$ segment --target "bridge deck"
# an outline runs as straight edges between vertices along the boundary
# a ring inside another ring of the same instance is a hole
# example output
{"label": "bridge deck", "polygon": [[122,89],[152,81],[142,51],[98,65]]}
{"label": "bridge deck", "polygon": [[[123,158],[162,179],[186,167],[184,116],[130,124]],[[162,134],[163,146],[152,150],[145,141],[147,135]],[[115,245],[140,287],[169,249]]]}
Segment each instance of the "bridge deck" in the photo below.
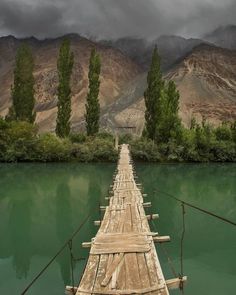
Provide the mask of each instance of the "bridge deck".
{"label": "bridge deck", "polygon": [[128,146],[122,144],[117,170],[112,189],[112,195],[109,202],[109,206],[106,208],[103,220],[96,236],[92,241],[90,253],[86,268],[79,286],[75,295],[90,294],[160,294],[167,295],[169,294],[166,281],[165,281],[154,244],[154,238],[158,233],[152,233],[150,229],[143,205],[143,199],[142,194],[135,181]]}

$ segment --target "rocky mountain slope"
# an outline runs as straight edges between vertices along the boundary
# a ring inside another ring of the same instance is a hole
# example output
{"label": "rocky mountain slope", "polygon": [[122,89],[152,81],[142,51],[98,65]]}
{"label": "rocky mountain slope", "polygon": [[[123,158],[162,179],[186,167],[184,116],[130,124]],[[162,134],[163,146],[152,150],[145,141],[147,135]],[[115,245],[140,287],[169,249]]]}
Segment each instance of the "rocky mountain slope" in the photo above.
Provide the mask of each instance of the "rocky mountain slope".
{"label": "rocky mountain slope", "polygon": [[[41,131],[54,130],[57,108],[57,85],[58,79],[56,65],[59,48],[62,38],[40,41],[36,39],[32,38],[25,40],[18,40],[13,37],[0,38],[0,115],[6,115],[11,104],[10,95],[10,91],[13,80],[13,76],[14,62],[16,50],[20,43],[24,41],[31,45],[35,58],[35,70],[34,74],[36,82],[35,86],[37,102],[36,107],[37,114],[36,121],[39,125]],[[99,44],[94,43],[77,35],[68,35],[71,40],[72,50],[75,56],[75,61],[72,79],[72,123],[82,120],[85,112],[85,104],[88,82],[87,78],[90,52],[95,45],[101,56],[102,63],[100,101],[101,107],[111,104],[117,96],[121,94],[125,85],[139,74],[141,73],[140,67],[129,58],[116,49]]]}
{"label": "rocky mountain slope", "polygon": [[[211,45],[202,44],[198,46],[175,66],[171,70],[166,73],[165,77],[167,80],[171,79],[175,81],[180,92],[180,115],[185,125],[189,126],[192,117],[195,117],[200,123],[204,117],[212,124],[217,125],[221,122],[227,120],[236,120],[236,51],[231,51],[226,49],[222,49]],[[104,122],[114,126],[135,126],[137,133],[140,133],[144,124],[144,102],[142,94],[146,86],[146,75],[144,74],[137,79],[135,83],[130,84],[126,91],[110,108],[111,110],[103,116]],[[127,100],[127,97],[133,98],[126,107],[122,107]]]}
{"label": "rocky mountain slope", "polygon": [[[141,133],[144,123],[144,113],[145,109],[143,95],[146,85],[146,65],[148,55],[142,54],[144,45],[148,53],[148,47],[143,40],[137,39],[130,48],[130,40],[122,41],[118,47],[114,48],[111,44],[97,43],[88,40],[77,35],[70,35],[72,49],[75,55],[75,64],[72,79],[72,126],[75,131],[84,128],[84,120],[85,104],[88,82],[87,78],[90,50],[96,45],[102,59],[101,88],[100,94],[101,114],[101,125],[109,129],[113,129],[118,126],[135,126],[137,133]],[[204,118],[216,125],[225,120],[236,120],[236,51],[221,48],[192,39],[187,39],[171,36],[164,36],[159,39],[159,50],[166,63],[165,77],[175,81],[180,92],[180,114],[185,125],[188,126],[193,116],[199,121]],[[41,131],[54,130],[55,126],[57,107],[57,76],[56,63],[59,48],[62,38],[40,41],[32,37],[26,40],[32,47],[35,58],[36,99],[37,122]],[[0,115],[6,115],[11,104],[10,95],[10,90],[13,78],[14,59],[17,47],[22,40],[18,40],[13,37],[0,38]],[[150,53],[153,48],[149,47]]]}

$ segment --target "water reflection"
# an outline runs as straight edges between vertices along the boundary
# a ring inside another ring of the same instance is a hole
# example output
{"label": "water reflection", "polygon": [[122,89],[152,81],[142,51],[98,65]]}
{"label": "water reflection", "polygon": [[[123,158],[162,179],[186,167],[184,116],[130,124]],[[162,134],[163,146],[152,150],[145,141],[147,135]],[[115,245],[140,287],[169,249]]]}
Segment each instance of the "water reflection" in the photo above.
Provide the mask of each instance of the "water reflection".
{"label": "water reflection", "polygon": [[[55,199],[56,211],[56,229],[57,235],[61,245],[63,245],[68,238],[71,234],[73,230],[72,220],[71,197],[70,190],[67,183],[60,183],[57,188],[56,201]],[[69,285],[71,276],[70,259],[69,252],[67,248],[62,254],[58,256],[57,260],[60,266],[60,270],[63,281],[65,285]]]}
{"label": "water reflection", "polygon": [[[85,257],[89,251],[80,249],[81,242],[88,241],[93,237],[97,229],[93,225],[93,220],[98,219],[98,203],[105,205],[104,198],[111,183],[115,165],[101,164],[90,165],[72,164],[47,164],[43,165],[29,164],[18,165],[0,165],[0,294],[18,294],[27,284],[33,276],[37,274],[79,225],[88,213],[92,214],[90,221],[85,225],[80,233],[75,239],[73,251],[76,258]],[[158,230],[160,234],[171,236],[171,242],[167,246],[168,251],[174,262],[177,269],[179,269],[179,260],[181,229],[181,209],[180,205],[160,194],[154,192],[155,188],[171,193],[178,197],[227,217],[236,221],[236,165],[162,165],[138,164],[137,172],[152,203],[151,212],[160,213],[160,218],[157,222]],[[191,209],[187,209],[186,220],[186,236],[184,244],[185,272],[190,277],[186,294],[197,295],[197,294],[208,295],[234,294],[236,273],[235,261],[236,257],[236,237],[234,228],[202,214],[197,213]],[[64,284],[70,284],[70,263],[68,250],[57,259],[30,294],[37,295],[46,294],[64,294]],[[161,254],[161,260],[165,274],[168,278],[172,277],[165,259]],[[75,277],[78,281],[82,268],[82,264],[77,263],[75,267]],[[208,285],[207,289],[202,287]]]}
{"label": "water reflection", "polygon": [[[220,164],[202,165],[144,165],[138,166],[138,173],[144,185],[146,191],[149,195],[153,202],[152,210],[160,214],[160,218],[157,223],[159,232],[164,235],[169,234],[171,237],[171,243],[166,246],[170,255],[174,261],[177,269],[179,269],[180,249],[180,242],[182,230],[182,224],[181,205],[160,192],[154,193],[155,188],[161,191],[167,192],[177,197],[230,219],[236,222],[236,165],[224,165]],[[184,243],[184,259],[186,267],[185,271],[191,279],[187,288],[190,294],[204,293],[199,285],[208,283],[211,287],[210,294],[220,294],[221,287],[219,284],[221,277],[225,277],[225,290],[230,290],[236,279],[236,269],[235,265],[236,255],[236,232],[234,227],[230,225],[220,221],[189,208],[186,208],[186,231]],[[170,277],[171,275],[167,264],[167,260],[161,257],[162,262],[165,266],[166,271]],[[197,274],[198,286],[195,283],[196,270]],[[215,278],[214,286],[209,282]],[[223,294],[232,294],[227,292]]]}
{"label": "water reflection", "polygon": [[[0,294],[18,294],[54,255],[79,225],[89,212],[93,213],[91,220],[85,226],[74,242],[73,248],[74,256],[80,258],[86,256],[88,251],[80,248],[81,242],[88,240],[93,237],[96,231],[92,221],[97,218],[99,201],[103,196],[111,182],[114,165],[104,164],[99,165],[63,164],[30,164],[4,165],[0,164],[0,281]],[[63,285],[71,284],[70,256],[67,248],[50,267],[45,275],[40,279],[40,283],[32,288],[32,294],[36,295],[43,294],[61,294],[65,291]],[[79,262],[75,268],[75,278],[78,280],[84,262]]]}
{"label": "water reflection", "polygon": [[9,226],[8,224],[10,238],[9,243],[12,249],[12,262],[14,267],[16,271],[16,276],[19,278],[25,277],[26,279],[30,266],[30,262],[32,254],[31,249],[32,249],[31,240],[31,225],[30,221],[31,217],[31,210],[32,200],[26,197],[19,200],[18,199],[14,199],[10,201],[9,206],[10,217],[9,218]]}

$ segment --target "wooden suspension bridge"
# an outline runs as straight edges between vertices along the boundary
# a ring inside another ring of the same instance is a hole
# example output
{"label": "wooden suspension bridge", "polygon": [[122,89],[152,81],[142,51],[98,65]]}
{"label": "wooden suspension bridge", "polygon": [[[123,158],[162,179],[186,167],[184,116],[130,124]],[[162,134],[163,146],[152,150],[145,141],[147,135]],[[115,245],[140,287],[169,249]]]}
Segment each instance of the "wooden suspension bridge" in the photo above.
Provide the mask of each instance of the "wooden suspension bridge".
{"label": "wooden suspension bridge", "polygon": [[132,164],[128,145],[122,145],[116,173],[114,177],[111,196],[109,199],[109,206],[100,208],[105,211],[103,221],[95,221],[95,224],[100,226],[96,237],[90,242],[83,243],[81,246],[90,248],[90,252],[86,267],[78,288],[66,286],[66,293],[79,295],[90,294],[157,294],[169,295],[169,289],[178,288],[186,281],[187,277],[165,280],[154,244],[170,241],[170,236],[159,236],[157,232],[151,232],[149,225],[148,220],[158,218],[158,214],[146,215],[144,208],[151,206],[151,203],[144,203],[140,185],[135,182],[135,173]]}

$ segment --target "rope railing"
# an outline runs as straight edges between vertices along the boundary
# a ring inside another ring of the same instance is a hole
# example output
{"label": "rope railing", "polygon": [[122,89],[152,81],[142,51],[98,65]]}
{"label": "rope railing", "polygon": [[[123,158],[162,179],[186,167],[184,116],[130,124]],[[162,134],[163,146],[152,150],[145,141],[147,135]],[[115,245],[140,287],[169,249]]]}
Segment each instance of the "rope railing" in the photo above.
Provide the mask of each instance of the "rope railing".
{"label": "rope railing", "polygon": [[236,226],[236,222],[221,216],[214,213],[210,211],[199,207],[188,202],[178,198],[174,196],[169,193],[156,189],[152,192],[158,192],[166,196],[179,202],[182,204],[197,210],[201,212],[216,218],[220,220],[225,222],[234,226]]}
{"label": "rope railing", "polygon": [[[32,286],[42,275],[55,260],[63,251],[66,247],[69,247],[70,253],[71,264],[72,280],[73,287],[74,287],[74,283],[73,266],[73,261],[78,260],[82,260],[82,258],[78,259],[75,259],[72,252],[72,241],[89,219],[92,215],[93,213],[91,212],[86,216],[79,226],[73,233],[69,239],[65,242],[57,252],[42,269],[33,279],[27,286],[20,294],[21,295],[23,295],[27,293]],[[94,208],[92,209],[94,209],[98,206],[94,206]]]}

